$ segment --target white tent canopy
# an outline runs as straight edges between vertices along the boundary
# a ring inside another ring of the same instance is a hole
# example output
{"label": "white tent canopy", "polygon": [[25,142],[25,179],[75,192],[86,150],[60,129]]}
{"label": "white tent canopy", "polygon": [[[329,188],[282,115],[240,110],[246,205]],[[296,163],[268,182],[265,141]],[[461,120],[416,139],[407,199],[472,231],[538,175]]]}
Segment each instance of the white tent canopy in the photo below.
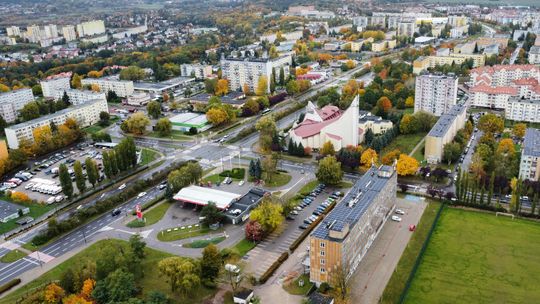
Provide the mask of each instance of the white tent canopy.
{"label": "white tent canopy", "polygon": [[234,193],[217,190],[211,188],[196,186],[189,186],[180,190],[173,198],[174,200],[205,206],[210,202],[214,202],[216,204],[217,208],[222,210],[226,209],[236,200],[242,195]]}

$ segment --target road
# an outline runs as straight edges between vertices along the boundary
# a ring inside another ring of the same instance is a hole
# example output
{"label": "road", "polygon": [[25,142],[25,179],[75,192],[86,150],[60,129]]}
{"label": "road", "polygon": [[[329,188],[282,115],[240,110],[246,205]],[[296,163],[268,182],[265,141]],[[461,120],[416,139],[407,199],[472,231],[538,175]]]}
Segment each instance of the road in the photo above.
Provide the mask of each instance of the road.
{"label": "road", "polygon": [[520,42],[517,47],[512,54],[509,61],[509,64],[514,64],[518,56],[521,49],[522,49],[523,43],[524,42]]}

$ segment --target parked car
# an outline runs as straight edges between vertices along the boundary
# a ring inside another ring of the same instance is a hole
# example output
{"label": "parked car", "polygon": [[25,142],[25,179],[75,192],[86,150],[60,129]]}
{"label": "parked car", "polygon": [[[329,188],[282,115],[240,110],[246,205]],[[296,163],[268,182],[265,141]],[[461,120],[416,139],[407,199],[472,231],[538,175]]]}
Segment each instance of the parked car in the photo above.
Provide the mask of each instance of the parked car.
{"label": "parked car", "polygon": [[122,190],[126,188],[126,184],[125,183],[123,184],[117,189]]}
{"label": "parked car", "polygon": [[300,225],[299,228],[304,230],[308,228],[309,226],[310,225],[304,223]]}
{"label": "parked car", "polygon": [[403,215],[406,213],[404,211],[400,209],[396,209],[395,212],[397,214]]}
{"label": "parked car", "polygon": [[391,218],[392,220],[397,222],[401,222],[402,219],[400,217],[393,215]]}

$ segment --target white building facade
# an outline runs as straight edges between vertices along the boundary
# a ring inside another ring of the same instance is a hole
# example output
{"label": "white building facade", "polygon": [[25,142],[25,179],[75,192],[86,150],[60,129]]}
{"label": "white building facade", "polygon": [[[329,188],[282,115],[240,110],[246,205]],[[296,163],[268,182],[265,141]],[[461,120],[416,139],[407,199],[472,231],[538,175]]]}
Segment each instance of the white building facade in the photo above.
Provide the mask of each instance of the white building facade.
{"label": "white building facade", "polygon": [[108,91],[112,91],[116,93],[120,97],[124,98],[129,96],[133,94],[134,90],[133,81],[129,81],[116,79],[112,78],[86,78],[81,80],[82,85],[95,85],[99,86],[101,92],[107,94]]}
{"label": "white building facade", "polygon": [[47,98],[55,98],[57,95],[57,91],[62,91],[69,90],[70,88],[70,77],[56,77],[58,78],[47,79],[40,82],[41,87],[43,96]]}
{"label": "white building facade", "polygon": [[458,78],[454,75],[439,75],[427,74],[425,75],[420,75],[416,77],[415,92],[415,101],[414,112],[423,111],[439,116],[448,112],[456,104],[458,83]]}
{"label": "white building facade", "polygon": [[18,89],[20,90],[11,91],[3,93],[0,93],[0,115],[7,123],[11,123],[15,121],[18,115],[18,112],[28,103],[34,100],[34,97],[31,89]]}
{"label": "white building facade", "polygon": [[94,20],[92,21],[84,22],[80,24],[77,25],[77,32],[79,37],[91,36],[105,33],[105,28],[104,21],[102,20]]}
{"label": "white building facade", "polygon": [[540,130],[538,129],[528,128],[526,131],[523,144],[520,164],[519,177],[524,180],[526,179],[536,181],[540,180]]}

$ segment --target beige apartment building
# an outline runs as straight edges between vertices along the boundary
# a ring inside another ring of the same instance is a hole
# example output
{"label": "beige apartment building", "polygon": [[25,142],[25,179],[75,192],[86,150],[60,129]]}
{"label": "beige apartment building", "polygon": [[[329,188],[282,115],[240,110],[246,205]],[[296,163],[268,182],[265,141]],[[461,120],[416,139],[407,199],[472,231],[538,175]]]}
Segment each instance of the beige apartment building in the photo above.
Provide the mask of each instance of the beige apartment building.
{"label": "beige apartment building", "polygon": [[424,157],[428,163],[433,164],[440,163],[442,160],[444,145],[451,142],[459,130],[465,126],[467,119],[466,111],[468,106],[467,102],[457,104],[452,108],[450,112],[442,115],[430,131],[426,137]]}
{"label": "beige apartment building", "polygon": [[456,64],[461,64],[468,59],[473,59],[473,67],[479,67],[485,65],[485,55],[469,54],[457,54],[453,53],[447,56],[424,56],[420,57],[413,62],[413,74],[420,74],[421,72],[434,67],[447,64],[449,65]]}

